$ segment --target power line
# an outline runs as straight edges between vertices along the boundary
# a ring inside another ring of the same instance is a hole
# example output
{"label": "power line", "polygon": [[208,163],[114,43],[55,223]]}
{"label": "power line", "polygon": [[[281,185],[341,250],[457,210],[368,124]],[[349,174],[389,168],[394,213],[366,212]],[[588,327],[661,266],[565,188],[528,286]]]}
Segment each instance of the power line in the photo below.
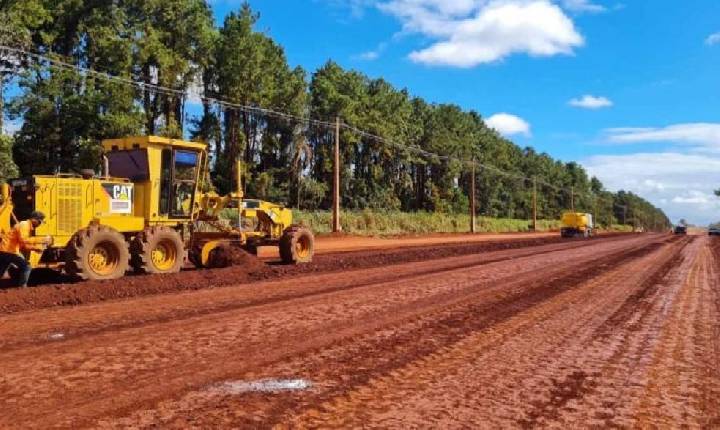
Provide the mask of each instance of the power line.
{"label": "power line", "polygon": [[20,49],[0,45],[0,50],[24,57],[39,65],[45,62],[52,68],[69,71],[73,71],[79,74],[84,74],[121,84],[132,86],[142,91],[147,91],[182,98],[196,98],[204,102],[211,103],[249,113],[259,113],[268,116],[290,120],[301,123],[328,126],[334,126],[329,122],[308,118],[264,108],[231,102],[217,98],[198,94],[191,94],[185,91],[172,88],[152,83],[137,81],[83,67]]}
{"label": "power line", "polygon": [[[198,94],[189,94],[188,92],[153,83],[138,81],[87,68],[43,55],[21,49],[0,45],[0,51],[6,52],[18,57],[22,57],[41,66],[45,65],[58,70],[72,71],[80,74],[134,87],[144,92],[149,91],[159,94],[186,99],[195,98],[205,103],[212,104],[228,109],[232,109],[253,114],[261,114],[266,116],[278,118],[302,124],[332,128],[336,125],[331,122],[286,113],[270,109],[236,103],[214,97]],[[468,167],[475,166],[500,175],[525,181],[537,180],[537,183],[561,193],[570,193],[567,189],[555,185],[539,177],[529,177],[521,174],[505,171],[495,166],[475,160],[470,160],[459,157],[438,154],[415,146],[397,142],[363,130],[343,122],[339,125],[344,129],[355,133],[367,139],[373,140],[386,145],[410,151],[427,158],[445,161],[457,161]]]}
{"label": "power line", "polygon": [[[453,160],[460,162],[469,167],[475,166],[483,169],[490,170],[502,175],[509,177],[529,181],[534,179],[520,174],[505,171],[495,166],[473,160],[464,159],[462,158],[436,154],[418,147],[410,145],[398,143],[388,139],[365,131],[344,123],[340,126],[362,136],[385,144],[403,149],[407,149],[422,155],[448,161]],[[560,192],[567,191],[563,189],[538,178],[537,182],[548,187]]]}

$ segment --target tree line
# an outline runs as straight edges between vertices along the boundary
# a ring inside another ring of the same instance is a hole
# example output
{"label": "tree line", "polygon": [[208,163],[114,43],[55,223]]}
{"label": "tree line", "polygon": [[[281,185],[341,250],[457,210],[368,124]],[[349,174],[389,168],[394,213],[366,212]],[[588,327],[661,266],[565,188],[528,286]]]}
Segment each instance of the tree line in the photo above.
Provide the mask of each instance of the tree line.
{"label": "tree line", "polygon": [[[242,156],[247,194],[305,209],[330,208],[334,134],[333,127],[202,100],[193,100],[182,94],[197,94],[241,105],[259,107],[294,116],[332,122],[337,118],[382,140],[343,127],[341,134],[341,192],[343,208],[454,212],[469,210],[470,160],[502,170],[479,168],[476,178],[479,214],[496,217],[528,218],[532,210],[532,178],[538,178],[538,215],[542,218],[556,218],[571,205],[570,189],[577,209],[595,213],[602,224],[628,223],[657,229],[670,226],[665,214],[640,197],[628,192],[611,193],[576,162],[564,163],[529,147],[521,148],[486,126],[480,114],[451,104],[430,103],[381,79],[375,79],[330,61],[312,73],[289,65],[282,47],[256,27],[259,17],[246,2],[216,27],[211,8],[205,0],[0,0],[0,44],[34,52],[74,65],[151,85],[141,88],[8,54],[0,55],[0,89],[13,88],[12,94],[0,94],[4,116],[23,124],[15,134],[0,140],[0,175],[4,177],[99,167],[100,139],[130,135],[149,134],[196,139],[209,143],[214,187],[224,193],[232,187],[236,159]],[[188,104],[202,104],[198,114],[188,115]],[[174,91],[155,91],[154,84]]]}

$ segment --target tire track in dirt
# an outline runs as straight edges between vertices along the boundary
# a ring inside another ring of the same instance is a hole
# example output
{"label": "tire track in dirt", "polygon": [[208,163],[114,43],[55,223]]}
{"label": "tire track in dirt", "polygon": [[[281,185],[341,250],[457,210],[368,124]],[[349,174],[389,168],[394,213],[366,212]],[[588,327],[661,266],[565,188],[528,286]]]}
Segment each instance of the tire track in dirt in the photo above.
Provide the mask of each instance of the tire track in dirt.
{"label": "tire track in dirt", "polygon": [[[168,411],[186,411],[190,415],[197,417],[193,423],[201,426],[213,423],[239,427],[255,425],[268,426],[276,419],[291,416],[315,405],[325,405],[328,401],[356,388],[365,386],[374,378],[397,371],[412,363],[449,347],[471,333],[485,330],[525,310],[573,288],[574,282],[602,272],[610,267],[652,252],[655,247],[649,245],[642,249],[599,259],[605,265],[580,268],[573,266],[571,270],[548,271],[518,280],[507,282],[504,289],[508,294],[491,300],[468,297],[452,307],[444,305],[431,312],[419,313],[415,320],[398,321],[375,328],[368,328],[367,334],[359,338],[348,338],[343,342],[331,344],[329,348],[310,351],[287,361],[275,363],[272,367],[264,366],[246,376],[254,378],[268,376],[312,375],[313,380],[320,381],[312,394],[282,395],[282,399],[272,402],[265,395],[250,395],[233,400],[232,396],[217,401],[225,405],[221,408],[201,393],[194,393],[176,403],[172,402],[160,405],[152,411],[138,413],[128,420],[121,420],[115,423],[119,426],[151,423],[160,420],[163,424],[179,425],[187,414],[175,414]],[[347,424],[328,421],[320,426],[334,426]],[[197,407],[204,404],[208,407]]]}
{"label": "tire track in dirt", "polygon": [[[584,336],[569,336],[577,346],[574,353],[556,359],[553,364],[563,366],[573,366],[576,372],[559,379],[549,400],[535,402],[526,414],[526,418],[518,422],[524,426],[549,425],[561,426],[581,422],[593,426],[612,427],[629,425],[630,416],[623,413],[627,403],[637,398],[637,393],[632,390],[639,384],[650,349],[655,344],[658,323],[663,317],[653,303],[660,295],[662,285],[667,282],[666,277],[684,258],[686,239],[651,262],[627,268],[617,275],[621,278],[607,283],[613,288],[619,305],[595,311],[595,315],[605,320]],[[578,385],[580,395],[564,389],[563,384]],[[557,401],[558,396],[563,402]]]}
{"label": "tire track in dirt", "polygon": [[[652,255],[622,265],[608,274],[569,290],[485,332],[470,336],[451,349],[423,359],[384,380],[375,381],[325,407],[328,412],[323,417],[352,417],[342,422],[342,426],[354,426],[364,422],[376,426],[398,426],[398,416],[417,424],[425,422],[438,427],[452,426],[458,422],[482,423],[487,426],[534,426],[540,415],[554,416],[553,407],[561,408],[574,398],[582,395],[589,390],[584,366],[561,359],[563,354],[576,358],[583,355],[584,347],[571,344],[578,336],[575,330],[588,327],[593,320],[597,325],[599,305],[609,306],[619,296],[603,295],[594,303],[587,303],[589,290],[598,293],[606,284],[615,285],[622,281],[629,285],[641,277],[632,275],[629,280],[627,270],[646,265],[648,260],[656,263],[657,257]],[[308,415],[302,415],[290,421],[294,425],[322,425],[322,419],[306,421]],[[390,393],[390,398],[383,398],[384,393]]]}
{"label": "tire track in dirt", "polygon": [[113,281],[49,284],[27,289],[0,289],[0,314],[6,314],[52,307],[67,307],[113,300],[236,285],[242,283],[320,274],[359,269],[375,268],[390,265],[504,250],[509,250],[555,244],[571,247],[590,246],[599,242],[622,240],[634,235],[621,234],[604,236],[588,240],[571,240],[559,238],[550,238],[496,241],[462,244],[435,245],[431,248],[421,248],[417,247],[337,253],[316,256],[314,263],[299,266],[265,265],[250,257],[243,266],[211,270],[188,270],[179,274],[163,275],[128,276],[122,279]]}
{"label": "tire track in dirt", "polygon": [[689,273],[677,294],[676,305],[671,309],[664,325],[658,347],[654,352],[648,372],[648,380],[642,400],[636,408],[640,427],[677,427],[684,425],[700,428],[720,428],[720,329],[720,277],[719,264],[709,240],[701,245],[690,264]]}
{"label": "tire track in dirt", "polygon": [[[49,312],[41,310],[42,318],[38,318],[32,311],[0,319],[0,346],[5,352],[35,344],[56,342],[52,338],[53,334],[62,333],[64,339],[87,335],[197,317],[208,314],[233,311],[339,292],[345,290],[368,287],[390,281],[407,281],[447,271],[476,268],[513,259],[522,264],[520,259],[577,249],[588,245],[578,242],[564,243],[455,257],[433,260],[410,266],[396,265],[388,267],[381,271],[366,269],[341,278],[334,274],[309,277],[299,277],[290,288],[285,281],[266,281],[252,285],[195,293],[195,300],[189,301],[183,296],[168,300],[152,298],[136,300],[131,308],[121,302],[104,308],[102,313],[92,313],[92,306],[68,311],[63,309]],[[636,242],[637,238],[625,237],[623,241]],[[247,291],[235,291],[242,287]]]}
{"label": "tire track in dirt", "polygon": [[[369,333],[376,333],[386,326],[391,333],[419,318],[430,324],[442,313],[485,297],[484,302],[513,304],[517,295],[530,294],[525,300],[542,299],[544,294],[527,292],[527,288],[542,289],[551,276],[557,283],[576,267],[594,259],[593,254],[572,250],[555,256],[558,267],[547,268],[548,255],[527,260],[525,265],[533,261],[538,272],[535,276],[501,284],[496,281],[512,275],[513,262],[496,263],[491,276],[480,276],[485,272],[469,269],[426,276],[422,281],[389,283],[370,290],[340,292],[330,297],[301,299],[242,312],[231,312],[110,333],[0,355],[5,371],[0,382],[0,398],[14,401],[3,406],[7,414],[1,420],[25,419],[30,423],[55,422],[70,426],[92,422],[92,418],[114,413],[129,413],[145,404],[236,375],[261,371],[270,363],[276,363]],[[664,238],[638,238],[635,251],[622,250],[630,243],[599,243],[594,251],[605,255],[605,259],[621,259],[664,240]],[[61,404],[63,408],[75,408],[83,414],[75,420],[57,411]],[[493,306],[485,305],[484,311],[492,311]],[[53,375],[51,379],[41,379],[42,375]],[[453,325],[452,319],[444,321],[446,325]]]}

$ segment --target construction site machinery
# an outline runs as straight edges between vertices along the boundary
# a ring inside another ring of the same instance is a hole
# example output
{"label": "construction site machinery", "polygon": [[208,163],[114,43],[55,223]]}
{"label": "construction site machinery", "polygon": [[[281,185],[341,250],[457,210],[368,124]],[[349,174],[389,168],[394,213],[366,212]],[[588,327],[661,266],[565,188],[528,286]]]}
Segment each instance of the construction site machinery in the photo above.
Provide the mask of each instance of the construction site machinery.
{"label": "construction site machinery", "polygon": [[683,225],[678,225],[674,227],[674,234],[683,235],[687,235],[688,231],[687,226]]}
{"label": "construction site machinery", "polygon": [[594,233],[594,226],[592,214],[584,213],[567,212],[562,215],[561,222],[561,237],[591,237]]}
{"label": "construction site machinery", "polygon": [[158,274],[179,272],[188,260],[198,267],[216,267],[228,264],[226,253],[241,249],[256,254],[259,246],[277,246],[284,263],[305,263],[312,260],[314,249],[314,238],[311,230],[292,224],[292,211],[280,205],[253,199],[244,199],[240,177],[241,165],[238,169],[236,192],[222,196],[209,190],[209,164],[206,144],[151,136],[104,140],[103,173],[97,178],[92,171],[76,174],[38,175],[12,180],[2,188],[3,201],[0,207],[0,233],[7,233],[16,222],[29,218],[32,211],[41,211],[46,215],[45,222],[36,229],[35,236],[48,236],[50,243],[43,252],[29,251],[26,256],[32,267],[44,267],[64,270],[68,275],[87,280],[118,279],[129,271]]}

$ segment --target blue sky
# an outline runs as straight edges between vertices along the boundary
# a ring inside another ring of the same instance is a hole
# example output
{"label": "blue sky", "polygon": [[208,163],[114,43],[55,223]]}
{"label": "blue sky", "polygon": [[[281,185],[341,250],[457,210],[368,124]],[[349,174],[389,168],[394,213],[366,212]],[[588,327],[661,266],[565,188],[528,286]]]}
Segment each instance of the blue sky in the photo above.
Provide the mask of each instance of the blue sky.
{"label": "blue sky", "polygon": [[[373,77],[381,77],[433,103],[453,103],[480,113],[488,123],[521,146],[532,146],[564,161],[579,161],[611,190],[632,190],[664,209],[674,222],[682,218],[698,224],[720,221],[720,200],[712,193],[720,184],[720,0],[694,0],[691,4],[674,0],[251,0],[250,4],[261,16],[258,27],[283,46],[291,66],[300,65],[311,73],[330,59]],[[242,0],[210,0],[219,26],[227,13],[240,7]],[[7,122],[6,131],[11,132],[20,124]]]}
{"label": "blue sky", "polygon": [[[522,146],[529,145],[566,161],[577,160],[613,190],[622,188],[637,192],[665,210],[675,221],[682,217],[700,224],[720,220],[720,201],[711,194],[720,183],[720,1],[696,0],[691,3],[665,0],[463,0],[253,0],[249,4],[262,15],[258,27],[284,46],[290,63],[312,71],[330,59],[374,77],[384,77],[395,85],[435,103],[453,103],[479,112],[493,126]],[[218,21],[241,4],[241,0],[212,0]]]}

